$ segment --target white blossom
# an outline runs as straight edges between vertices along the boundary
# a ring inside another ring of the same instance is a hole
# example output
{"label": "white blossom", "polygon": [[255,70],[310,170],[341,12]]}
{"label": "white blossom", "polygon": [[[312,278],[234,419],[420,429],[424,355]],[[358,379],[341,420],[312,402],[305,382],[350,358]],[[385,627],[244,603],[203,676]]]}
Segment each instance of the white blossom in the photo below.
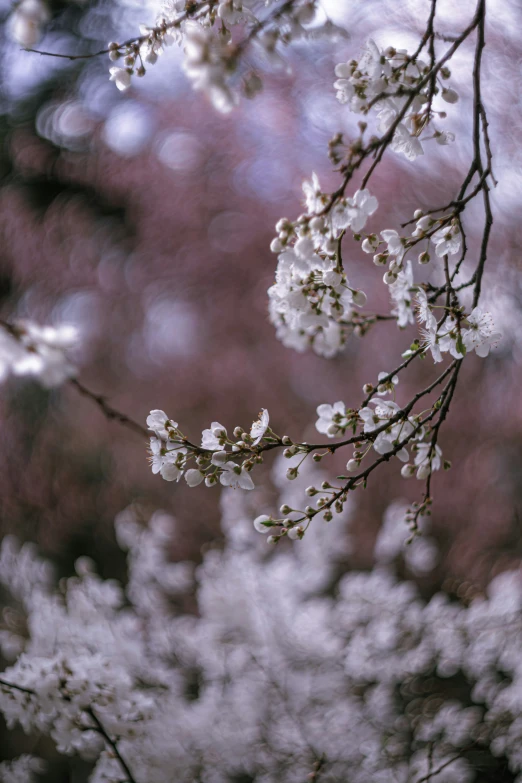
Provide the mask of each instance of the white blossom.
{"label": "white blossom", "polygon": [[469,327],[463,332],[463,342],[468,351],[474,350],[479,357],[485,357],[489,354],[491,347],[496,345],[503,335],[494,329],[493,319],[489,312],[484,312],[481,307],[475,307],[466,320]]}
{"label": "white blossom", "polygon": [[250,433],[250,437],[254,439],[252,445],[256,445],[260,443],[264,436],[268,428],[269,424],[269,415],[267,409],[262,409],[259,415],[259,419],[254,422],[251,428]]}
{"label": "white blossom", "polygon": [[431,238],[436,247],[435,246],[435,251],[438,257],[442,257],[445,255],[454,255],[459,252],[461,245],[461,236],[458,223],[455,221],[448,226],[444,226],[435,232],[433,234]]}
{"label": "white blossom", "polygon": [[317,407],[317,413],[319,417],[315,424],[316,429],[321,433],[325,434],[329,437],[334,437],[343,431],[343,427],[346,426],[347,420],[345,405],[341,400],[332,405],[328,404],[322,404]]}
{"label": "white blossom", "polygon": [[146,421],[148,427],[156,436],[158,438],[162,440],[167,440],[170,436],[169,430],[175,430],[178,426],[177,422],[170,420],[164,411],[156,409],[151,411]]}
{"label": "white blossom", "polygon": [[208,449],[214,451],[222,450],[222,446],[227,436],[227,430],[218,422],[212,422],[211,427],[208,429],[203,430],[201,444],[202,448]]}
{"label": "white blossom", "polygon": [[150,440],[151,466],[153,474],[159,474],[167,481],[179,480],[183,474],[183,470],[180,466],[180,459],[182,462],[182,455],[186,454],[186,449],[178,447],[167,449],[164,441],[153,436]]}
{"label": "white blossom", "polygon": [[441,448],[436,444],[432,446],[430,442],[416,444],[415,448],[416,452],[414,462],[417,469],[417,479],[425,479],[432,472],[440,469],[441,465]]}
{"label": "white blossom", "polygon": [[240,467],[231,461],[228,461],[223,464],[220,476],[220,483],[224,486],[230,487],[234,489],[240,488],[246,490],[250,490],[254,489],[254,484],[249,472],[244,468]]}
{"label": "white blossom", "polygon": [[110,81],[113,81],[119,91],[124,91],[128,89],[131,85],[131,74],[127,68],[124,68],[115,66],[110,68]]}
{"label": "white blossom", "polygon": [[67,353],[78,344],[78,331],[73,327],[65,324],[58,327],[48,326],[40,326],[28,320],[15,323],[9,330],[5,328],[0,329],[0,380],[10,375],[35,377],[45,388],[55,387],[75,376],[76,370]]}

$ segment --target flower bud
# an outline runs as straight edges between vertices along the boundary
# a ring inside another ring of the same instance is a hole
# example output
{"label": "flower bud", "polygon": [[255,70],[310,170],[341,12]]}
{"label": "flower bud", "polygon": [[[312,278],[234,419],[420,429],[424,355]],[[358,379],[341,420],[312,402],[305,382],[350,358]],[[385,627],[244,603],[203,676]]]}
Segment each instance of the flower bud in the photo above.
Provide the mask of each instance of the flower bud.
{"label": "flower bud", "polygon": [[199,485],[203,481],[205,477],[203,473],[196,469],[189,469],[185,474],[185,479],[189,487],[194,487]]}
{"label": "flower bud", "polygon": [[286,478],[289,480],[295,480],[298,476],[298,469],[294,467],[295,468],[289,468],[286,473]]}
{"label": "flower bud", "polygon": [[289,513],[293,510],[287,505],[289,504],[282,504],[280,508],[280,513],[284,515],[290,514]]}
{"label": "flower bud", "polygon": [[337,242],[333,238],[329,238],[324,244],[324,249],[327,254],[332,256],[336,254],[337,248]]}
{"label": "flower bud", "polygon": [[429,464],[424,464],[420,466],[419,467],[417,471],[417,479],[422,480],[428,478],[431,472],[431,465]]}
{"label": "flower bud", "polygon": [[425,215],[417,221],[416,228],[421,231],[425,231],[429,229],[432,225],[434,221],[429,215]]}
{"label": "flower bud", "polygon": [[454,104],[459,101],[459,96],[457,92],[451,88],[443,88],[441,98],[450,104]]}
{"label": "flower bud", "polygon": [[359,463],[358,461],[354,459],[350,459],[346,464],[346,468],[348,472],[355,472],[357,471],[359,467]]}
{"label": "flower bud", "polygon": [[[269,532],[269,528],[273,526],[271,519],[268,515],[261,515],[256,517],[253,523],[254,528],[257,532],[265,534]],[[264,524],[268,522],[270,524]]]}
{"label": "flower bud", "polygon": [[362,307],[366,304],[367,298],[366,294],[362,291],[361,290],[357,290],[353,292],[353,303],[357,306]]}
{"label": "flower bud", "polygon": [[337,77],[341,79],[346,79],[350,78],[351,74],[351,69],[348,63],[340,63],[335,66],[334,72]]}
{"label": "flower bud", "polygon": [[420,264],[425,264],[429,263],[430,259],[430,254],[426,251],[423,252],[418,255],[418,260]]}
{"label": "flower bud", "polygon": [[383,276],[383,280],[385,284],[390,285],[396,282],[397,278],[398,275],[393,271],[392,270],[388,270]]}
{"label": "flower bud", "polygon": [[276,253],[280,253],[282,252],[284,248],[282,243],[280,239],[277,237],[272,240],[270,247],[271,252]]}
{"label": "flower bud", "polygon": [[413,465],[409,464],[405,464],[401,469],[401,474],[403,478],[411,478],[413,475],[415,471],[415,467]]}

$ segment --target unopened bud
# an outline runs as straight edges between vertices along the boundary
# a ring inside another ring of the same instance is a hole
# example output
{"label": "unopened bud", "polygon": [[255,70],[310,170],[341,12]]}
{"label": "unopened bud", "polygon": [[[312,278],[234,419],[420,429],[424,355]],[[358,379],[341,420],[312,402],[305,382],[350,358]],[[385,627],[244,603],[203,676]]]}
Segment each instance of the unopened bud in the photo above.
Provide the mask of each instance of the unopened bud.
{"label": "unopened bud", "polygon": [[386,265],[388,258],[388,253],[380,253],[375,255],[374,254],[373,261],[376,266],[381,266]]}
{"label": "unopened bud", "polygon": [[357,306],[362,307],[366,304],[367,298],[366,294],[362,291],[361,290],[357,290],[353,292],[353,303]]}
{"label": "unopened bud", "polygon": [[455,104],[459,99],[459,95],[454,89],[450,88],[443,88],[441,97],[449,104]]}

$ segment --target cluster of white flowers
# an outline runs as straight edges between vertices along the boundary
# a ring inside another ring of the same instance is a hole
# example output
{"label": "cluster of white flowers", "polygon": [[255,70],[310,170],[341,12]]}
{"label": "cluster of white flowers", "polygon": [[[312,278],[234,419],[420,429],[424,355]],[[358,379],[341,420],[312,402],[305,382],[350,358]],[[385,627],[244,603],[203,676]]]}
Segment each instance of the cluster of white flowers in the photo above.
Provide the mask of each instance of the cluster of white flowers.
{"label": "cluster of white flowers", "polygon": [[380,236],[376,234],[366,234],[361,246],[364,252],[373,255],[373,262],[378,267],[388,267],[383,277],[384,283],[388,286],[393,305],[392,314],[396,316],[398,326],[402,328],[414,322],[414,295],[420,288],[415,284],[411,260],[407,258],[409,252],[418,247],[419,243],[425,241],[426,247],[416,256],[419,264],[424,265],[430,263],[429,240],[435,245],[436,258],[441,258],[457,254],[460,250],[462,239],[458,220],[450,215],[438,218],[423,214],[421,210],[417,210],[414,215],[416,226],[412,234],[400,235],[395,229],[388,229],[380,232]]}
{"label": "cluster of white flowers", "polygon": [[[159,473],[167,481],[178,481],[184,475],[188,486],[194,487],[204,482],[207,488],[218,484],[236,489],[252,490],[254,485],[250,472],[256,463],[262,462],[261,450],[263,443],[283,443],[282,439],[274,435],[269,426],[269,413],[264,408],[248,433],[238,426],[234,430],[234,441],[229,437],[226,429],[218,422],[212,422],[211,427],[202,432],[201,447],[195,446],[180,432],[177,422],[172,421],[162,410],[152,410],[147,419],[147,426],[154,434],[150,441],[151,462],[153,474]],[[198,467],[190,467],[191,462]]]}
{"label": "cluster of white flowers", "polygon": [[19,321],[10,326],[4,325],[0,326],[0,381],[5,380],[9,375],[34,377],[45,387],[57,386],[75,375],[76,369],[66,353],[77,344],[78,337],[76,329],[70,325],[52,326],[41,326],[29,321]]}
{"label": "cluster of white flowers", "polygon": [[39,758],[26,754],[9,761],[0,762],[0,783],[35,783],[39,779],[39,775],[45,772],[46,766],[44,762]]}
{"label": "cluster of white flowers", "polygon": [[422,332],[424,346],[431,351],[434,362],[442,362],[442,354],[448,352],[456,359],[462,359],[468,351],[474,351],[480,357],[484,358],[489,354],[491,347],[495,346],[502,337],[501,333],[495,330],[492,315],[478,306],[473,309],[469,315],[461,311],[446,315],[438,322],[431,308],[425,291],[421,289],[416,294],[418,320],[424,325]]}
{"label": "cluster of white flowers", "polygon": [[275,283],[268,291],[270,317],[283,344],[302,352],[311,345],[320,356],[331,357],[341,350],[348,334],[358,322],[354,308],[364,307],[367,298],[364,292],[350,285],[342,264],[339,245],[345,230],[359,233],[378,206],[377,199],[367,190],[358,190],[353,196],[341,199],[325,214],[324,209],[330,198],[321,191],[317,176],[313,174],[310,182],[304,181],[303,188],[306,198],[307,212],[292,222],[283,217],[276,225],[277,237],[271,242],[271,251],[278,254],[278,264]]}
{"label": "cluster of white flowers", "polygon": [[[78,576],[61,581],[59,592],[47,584],[17,592],[29,629],[24,652],[0,676],[1,682],[28,688],[26,692],[0,684],[0,709],[10,724],[52,738],[61,754],[78,754],[92,765],[92,783],[114,783],[129,779],[121,758],[137,783],[170,783],[174,769],[177,781],[191,783],[197,777],[210,783],[247,779],[268,783],[296,783],[310,778],[319,765],[324,781],[411,783],[444,766],[445,783],[472,783],[476,769],[488,769],[489,779],[499,780],[507,767],[514,783],[522,782],[522,665],[519,653],[522,628],[522,581],[517,570],[497,576],[484,594],[462,604],[439,592],[428,601],[421,598],[414,583],[398,580],[395,569],[402,558],[410,575],[425,575],[436,563],[437,553],[433,540],[420,537],[404,553],[401,505],[390,508],[375,546],[375,566],[370,572],[349,570],[351,542],[346,515],[341,526],[317,528],[296,548],[275,549],[269,558],[251,536],[249,495],[224,495],[223,524],[225,548],[208,550],[196,572],[197,612],[186,614],[177,599],[194,591],[185,564],[168,563],[166,546],[177,537],[175,521],[166,514],[156,514],[145,527],[138,509],[127,509],[116,521],[118,541],[129,554],[129,583],[125,590],[113,581],[103,581],[85,558],[77,564]],[[28,783],[22,768],[36,769],[37,761],[23,758],[0,767],[0,779],[10,783]],[[16,574],[16,552],[13,548],[0,558],[10,574]],[[1,570],[0,577],[8,588],[11,577]],[[309,473],[302,481],[321,480]],[[116,743],[119,759],[106,738]]]}
{"label": "cluster of white flowers", "polygon": [[[456,103],[459,96],[453,88],[438,85],[437,80],[429,77],[434,62],[430,65],[419,58],[413,59],[406,50],[398,50],[391,46],[381,50],[373,40],[367,40],[361,59],[338,64],[335,69],[337,79],[334,84],[338,100],[343,104],[348,104],[353,112],[365,114],[373,107],[379,119],[379,131],[384,134],[396,125],[390,146],[394,151],[404,154],[410,161],[423,154],[422,141],[433,138],[440,144],[444,145],[454,140],[454,134],[434,128],[432,120],[435,115],[442,119],[446,116],[446,111],[433,109],[433,99],[437,94],[448,104]],[[439,71],[441,79],[447,80],[451,75],[448,68],[442,67]],[[428,128],[431,134],[427,136]]]}
{"label": "cluster of white flowers", "polygon": [[[401,462],[408,463],[410,456],[408,450],[410,446],[415,456],[413,465],[405,464],[400,473],[405,477],[411,477],[416,471],[418,479],[425,479],[432,472],[441,468],[441,451],[438,445],[423,441],[429,434],[429,429],[419,425],[420,419],[415,416],[405,416],[400,406],[394,400],[381,400],[371,399],[368,405],[358,410],[347,409],[341,400],[332,405],[322,404],[317,407],[318,419],[315,426],[318,431],[330,437],[336,437],[344,434],[349,427],[355,433],[358,426],[362,424],[362,433],[371,435],[371,441],[363,452],[359,443],[353,456],[347,463],[346,468],[349,473],[359,473],[361,465],[371,446],[380,456],[392,452]],[[398,381],[397,376],[392,377],[388,382],[379,383],[389,376],[381,371],[376,392],[381,397],[393,390]],[[364,388],[371,390],[372,386]]]}
{"label": "cluster of white flowers", "polygon": [[[216,0],[188,3],[184,0],[166,0],[154,27],[141,27],[141,37],[127,44],[109,43],[109,58],[115,62],[123,58],[123,65],[110,67],[110,77],[120,91],[131,87],[132,75],[145,76],[147,66],[154,65],[165,48],[177,43],[183,46],[185,54],[184,69],[195,89],[204,92],[218,111],[229,112],[238,102],[241,94],[251,98],[263,88],[262,80],[258,70],[240,68],[241,53],[253,42],[264,60],[279,67],[283,62],[279,49],[294,41],[306,38],[311,34],[316,38],[321,31],[326,35],[337,31],[331,22],[312,26],[316,13],[316,0],[299,0],[281,5],[272,0]],[[231,31],[236,25],[243,28],[244,37],[238,41]],[[266,6],[275,6],[274,18],[266,10]]]}

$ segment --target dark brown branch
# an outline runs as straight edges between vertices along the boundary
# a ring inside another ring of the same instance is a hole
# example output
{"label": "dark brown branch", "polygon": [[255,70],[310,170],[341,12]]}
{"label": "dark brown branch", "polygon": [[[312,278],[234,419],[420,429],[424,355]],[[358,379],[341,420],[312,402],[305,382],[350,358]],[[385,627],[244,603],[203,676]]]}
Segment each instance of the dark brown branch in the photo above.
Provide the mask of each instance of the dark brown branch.
{"label": "dark brown branch", "polygon": [[86,388],[81,382],[74,378],[69,381],[69,385],[73,387],[83,396],[89,399],[96,404],[106,418],[127,427],[138,434],[147,438],[150,437],[150,432],[144,427],[127,415],[119,411],[109,404],[104,396],[95,393]]}
{"label": "dark brown branch", "polygon": [[136,783],[136,780],[127,763],[122,756],[118,748],[117,742],[111,738],[111,737],[105,729],[100,719],[97,715],[92,707],[88,707],[85,711],[93,721],[95,725],[95,729],[104,739],[107,745],[111,748],[124,771],[128,779],[129,783]]}

